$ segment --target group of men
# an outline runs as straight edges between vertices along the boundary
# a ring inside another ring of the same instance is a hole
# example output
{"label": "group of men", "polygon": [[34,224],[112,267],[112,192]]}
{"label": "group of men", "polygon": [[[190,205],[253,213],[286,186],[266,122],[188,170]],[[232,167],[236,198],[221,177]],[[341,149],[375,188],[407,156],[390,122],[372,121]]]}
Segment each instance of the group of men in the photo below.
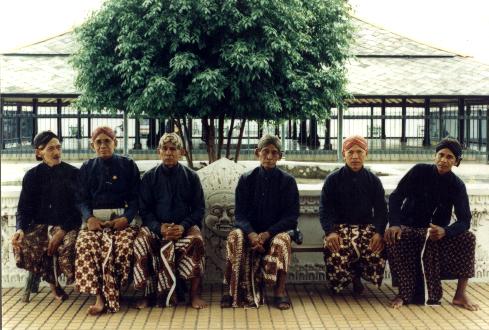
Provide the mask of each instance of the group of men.
{"label": "group of men", "polygon": [[[208,307],[201,295],[205,256],[204,241],[200,230],[205,211],[204,195],[199,178],[195,172],[178,162],[186,150],[178,133],[167,133],[161,137],[157,150],[162,163],[146,172],[141,179],[135,162],[114,152],[118,142],[113,130],[108,127],[98,127],[91,135],[91,145],[97,156],[87,161],[78,169],[61,161],[61,143],[54,133],[47,131],[38,134],[33,141],[36,157],[42,163],[28,171],[24,178],[17,213],[17,230],[12,239],[17,266],[38,274],[49,283],[54,297],[61,301],[68,298],[60,283],[60,275],[64,274],[67,283],[75,283],[75,291],[96,295],[96,302],[87,310],[90,315],[118,311],[120,292],[130,284],[131,273],[135,289],[142,291],[143,297],[134,303],[136,308],[175,305],[184,298],[186,282],[190,282],[190,305],[197,309]],[[320,222],[324,232],[324,254],[328,280],[333,292],[338,292],[352,283],[355,295],[363,292],[362,278],[380,287],[387,258],[392,272],[399,285],[399,294],[391,303],[395,309],[409,303],[439,304],[442,295],[441,280],[445,278],[459,279],[453,303],[471,310],[479,309],[466,295],[467,280],[474,275],[475,236],[469,231],[471,215],[465,185],[450,169],[460,163],[462,152],[460,144],[455,139],[444,139],[436,146],[435,165],[417,164],[406,174],[390,197],[388,214],[381,180],[363,165],[369,151],[367,141],[358,135],[344,140],[342,149],[345,165],[332,173],[325,180],[320,199]],[[259,140],[255,153],[261,165],[240,177],[235,193],[235,229],[229,233],[226,245],[227,258],[224,273],[225,292],[221,300],[221,307],[260,306],[264,301],[265,285],[273,286],[273,304],[280,309],[291,308],[285,285],[291,258],[292,233],[297,229],[299,214],[299,191],[294,177],[277,167],[277,162],[283,157],[279,137],[266,135]],[[139,212],[143,225],[138,227],[134,220]],[[458,220],[450,224],[453,206]]]}

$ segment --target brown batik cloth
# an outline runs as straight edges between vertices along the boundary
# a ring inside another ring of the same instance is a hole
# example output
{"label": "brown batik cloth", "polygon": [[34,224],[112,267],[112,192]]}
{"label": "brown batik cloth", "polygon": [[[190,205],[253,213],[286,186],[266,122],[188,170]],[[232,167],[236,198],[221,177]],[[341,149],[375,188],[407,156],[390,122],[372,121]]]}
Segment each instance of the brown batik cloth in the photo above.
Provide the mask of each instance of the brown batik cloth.
{"label": "brown batik cloth", "polygon": [[270,285],[276,285],[277,277],[279,270],[287,274],[291,256],[291,241],[290,236],[286,233],[280,233],[271,238],[268,243],[267,252],[264,254],[260,254],[251,250],[248,239],[241,229],[235,229],[229,233],[227,240],[227,258],[224,279],[225,288],[230,290],[226,293],[232,297],[232,307],[259,307],[263,302],[263,283]]}
{"label": "brown batik cloth", "polygon": [[[13,248],[17,267],[22,268],[39,275],[47,282],[51,284],[58,284],[59,275],[64,274],[67,284],[73,283],[75,270],[75,246],[77,234],[77,230],[72,230],[66,233],[54,256],[48,256],[47,251],[49,242],[49,238],[56,234],[61,228],[57,226],[50,226],[43,224],[31,225],[24,233],[24,237],[20,248]],[[56,270],[53,268],[56,264]]]}
{"label": "brown batik cloth", "polygon": [[131,270],[133,255],[133,243],[137,234],[137,227],[128,227],[122,230],[115,230],[108,228],[104,228],[103,231],[91,231],[84,229],[80,231],[76,244],[76,282],[75,290],[81,293],[96,294],[103,294],[105,301],[105,306],[109,312],[117,312],[120,307],[119,302],[120,290],[127,286]]}
{"label": "brown batik cloth", "polygon": [[134,246],[135,263],[134,266],[134,287],[139,290],[145,290],[145,296],[155,295],[156,293],[158,305],[163,306],[169,306],[176,305],[177,301],[176,292],[177,278],[187,280],[202,276],[204,269],[204,260],[205,254],[204,243],[199,226],[193,226],[186,231],[183,237],[175,242],[162,240],[147,227],[142,227],[135,241]]}
{"label": "brown batik cloth", "polygon": [[[387,252],[392,275],[397,278],[399,289],[399,295],[405,303],[412,303],[416,295],[420,292],[425,294],[424,301],[429,304],[438,304],[442,297],[442,290],[441,279],[449,279],[470,278],[474,276],[475,270],[475,245],[476,239],[474,234],[468,231],[452,237],[445,237],[438,241],[427,239],[427,228],[415,228],[403,226],[400,240],[395,245],[388,247]],[[421,260],[421,255],[424,246],[424,252]],[[427,286],[427,293],[423,288]]]}
{"label": "brown batik cloth", "polygon": [[352,225],[340,224],[335,230],[341,239],[340,250],[336,253],[332,253],[326,245],[326,236],[324,239],[324,256],[326,267],[327,278],[329,281],[331,288],[337,292],[341,291],[351,283],[354,276],[360,276],[367,281],[369,281],[379,287],[382,283],[386,262],[384,249],[379,253],[374,253],[368,248],[371,239],[376,232],[374,225]]}

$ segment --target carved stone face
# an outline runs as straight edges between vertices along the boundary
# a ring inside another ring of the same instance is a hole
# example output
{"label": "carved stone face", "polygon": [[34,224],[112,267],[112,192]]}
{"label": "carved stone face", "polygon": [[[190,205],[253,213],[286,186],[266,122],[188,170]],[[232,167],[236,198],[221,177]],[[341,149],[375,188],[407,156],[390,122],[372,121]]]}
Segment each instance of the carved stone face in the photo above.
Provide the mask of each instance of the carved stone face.
{"label": "carved stone face", "polygon": [[209,229],[217,235],[225,238],[232,229],[235,221],[234,214],[234,195],[230,192],[220,191],[222,192],[217,192],[209,196],[206,200],[207,205],[206,210],[205,223],[208,229]]}
{"label": "carved stone face", "polygon": [[237,164],[227,159],[222,158],[197,172],[200,177],[205,196],[206,211],[205,216],[205,228],[221,238],[226,239],[228,233],[232,230],[234,223],[234,195],[236,186],[240,176],[246,169],[242,164]]}

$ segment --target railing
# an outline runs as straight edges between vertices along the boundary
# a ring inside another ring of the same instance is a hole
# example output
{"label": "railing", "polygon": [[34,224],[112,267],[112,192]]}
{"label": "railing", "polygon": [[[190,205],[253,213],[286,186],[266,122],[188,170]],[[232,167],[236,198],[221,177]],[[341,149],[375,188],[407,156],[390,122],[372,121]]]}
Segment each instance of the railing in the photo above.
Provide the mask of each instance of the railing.
{"label": "railing", "polygon": [[[468,106],[465,112],[461,115],[458,105],[425,108],[424,107],[376,106],[351,107],[343,113],[342,136],[357,134],[368,137],[370,158],[382,160],[398,160],[429,159],[433,153],[433,145],[445,136],[457,137],[463,142],[466,148],[464,152],[465,158],[480,161],[489,161],[489,154],[487,146],[488,126],[488,104],[479,104]],[[64,153],[73,159],[84,159],[91,155],[89,135],[92,130],[101,125],[107,125],[115,129],[121,148],[124,135],[123,126],[123,113],[97,113],[79,112],[68,105],[38,106],[33,111],[33,105],[3,104],[0,118],[2,131],[0,145],[3,159],[20,159],[32,155],[31,140],[37,132],[48,129],[58,134],[62,140]],[[338,111],[334,108],[328,121],[318,122],[314,120],[288,120],[278,123],[247,121],[243,137],[240,158],[244,159],[253,157],[253,152],[259,137],[263,133],[278,134],[283,137],[285,153],[289,159],[306,160],[337,160]],[[174,130],[171,121],[163,119],[142,118],[138,119],[128,118],[128,154],[139,157],[157,157],[154,151],[159,136],[164,132]],[[192,119],[191,125],[194,159],[206,159],[206,149],[202,137],[202,127],[199,119]],[[236,147],[239,126],[236,127],[231,149]],[[225,121],[225,132],[229,130],[230,121]]]}

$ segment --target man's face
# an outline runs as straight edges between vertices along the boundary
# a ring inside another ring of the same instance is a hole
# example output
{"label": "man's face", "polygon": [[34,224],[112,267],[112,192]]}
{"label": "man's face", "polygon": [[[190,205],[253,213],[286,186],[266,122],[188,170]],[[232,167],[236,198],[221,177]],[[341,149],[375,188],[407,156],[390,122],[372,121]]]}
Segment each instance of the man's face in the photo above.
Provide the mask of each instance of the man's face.
{"label": "man's face", "polygon": [[177,165],[183,153],[182,149],[176,148],[178,147],[174,144],[169,142],[158,148],[158,151],[160,158],[165,166],[170,167]]}
{"label": "man's face", "polygon": [[57,138],[52,138],[46,145],[36,149],[36,155],[41,158],[42,158],[44,163],[51,167],[57,165],[61,162],[61,144]]}
{"label": "man's face", "polygon": [[255,154],[259,159],[261,166],[266,169],[273,169],[276,165],[277,161],[281,159],[282,158],[282,154],[281,153],[273,144],[269,144],[260,149],[255,149]]}
{"label": "man's face", "polygon": [[117,143],[117,141],[112,139],[112,138],[107,135],[103,133],[100,133],[91,144],[92,147],[100,158],[105,159],[111,158],[114,153]]}
{"label": "man's face", "polygon": [[457,160],[455,156],[451,150],[447,148],[444,148],[440,150],[435,154],[435,164],[437,168],[439,174],[445,174],[451,171],[452,167],[456,164]]}
{"label": "man's face", "polygon": [[344,151],[343,152],[343,156],[347,166],[353,171],[355,172],[360,171],[363,167],[365,159],[366,159],[367,153],[366,151],[357,145],[353,145],[352,147]]}

